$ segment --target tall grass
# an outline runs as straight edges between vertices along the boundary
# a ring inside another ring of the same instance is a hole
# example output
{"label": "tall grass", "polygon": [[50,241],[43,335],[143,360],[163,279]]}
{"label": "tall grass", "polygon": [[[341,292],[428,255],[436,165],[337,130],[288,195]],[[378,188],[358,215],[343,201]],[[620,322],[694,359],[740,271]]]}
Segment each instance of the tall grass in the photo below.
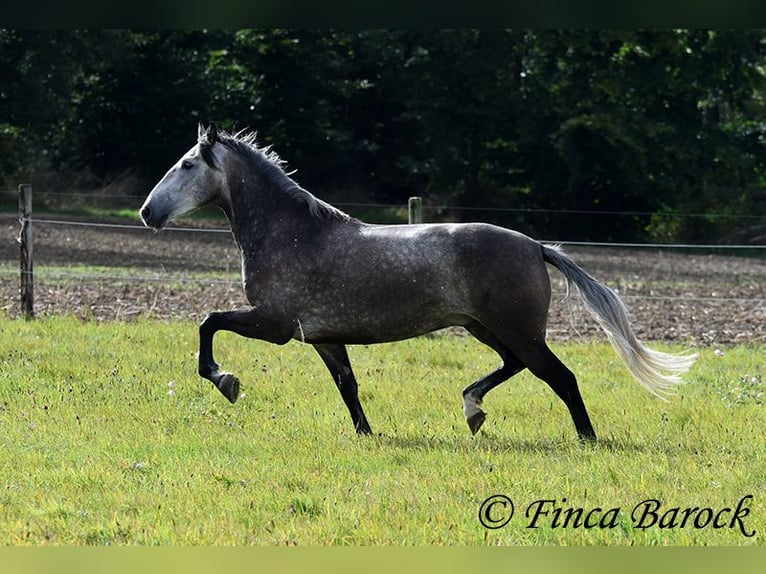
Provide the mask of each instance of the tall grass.
{"label": "tall grass", "polygon": [[[471,339],[451,336],[425,337],[399,343],[350,349],[363,402],[375,436],[357,437],[338,392],[311,347],[295,343],[279,347],[222,333],[216,340],[217,360],[242,378],[244,396],[233,406],[196,375],[197,326],[187,322],[84,323],[61,317],[28,322],[4,321],[0,326],[0,544],[151,545],[358,545],[534,545],[538,544],[681,545],[761,544],[766,530],[766,476],[764,395],[766,368],[763,346],[705,349],[681,392],[669,404],[655,399],[633,382],[608,345],[601,342],[554,345],[554,349],[576,374],[600,440],[596,445],[580,444],[563,403],[541,382],[525,372],[486,396],[487,423],[473,438],[462,417],[461,388],[497,365],[497,356]],[[629,513],[641,500],[660,499],[665,507],[734,507],[744,495],[754,495],[744,525],[758,534],[746,538],[738,528],[636,528]],[[524,514],[530,503],[549,498],[560,508],[621,509],[614,527],[555,526],[551,513],[531,529]],[[488,531],[477,519],[481,502],[494,493],[512,497],[517,513],[506,527]]]}

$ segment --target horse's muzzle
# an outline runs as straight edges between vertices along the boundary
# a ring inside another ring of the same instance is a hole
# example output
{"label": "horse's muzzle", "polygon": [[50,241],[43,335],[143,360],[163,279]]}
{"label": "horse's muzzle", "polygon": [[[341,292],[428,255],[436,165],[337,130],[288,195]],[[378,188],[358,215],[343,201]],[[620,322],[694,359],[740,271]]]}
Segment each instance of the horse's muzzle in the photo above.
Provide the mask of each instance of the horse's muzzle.
{"label": "horse's muzzle", "polygon": [[167,221],[167,214],[157,215],[148,204],[145,204],[140,211],[141,218],[145,226],[153,228],[160,231]]}

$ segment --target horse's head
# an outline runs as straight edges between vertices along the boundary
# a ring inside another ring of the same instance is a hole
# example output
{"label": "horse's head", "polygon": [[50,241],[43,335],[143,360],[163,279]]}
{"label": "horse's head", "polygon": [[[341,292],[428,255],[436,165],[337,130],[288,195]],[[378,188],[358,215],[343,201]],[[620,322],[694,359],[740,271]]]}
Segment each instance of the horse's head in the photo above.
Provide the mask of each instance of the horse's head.
{"label": "horse's head", "polygon": [[225,176],[218,164],[214,151],[218,138],[217,128],[213,123],[206,128],[199,124],[197,144],[178,160],[155,186],[146,199],[140,210],[140,215],[145,225],[159,230],[168,222],[216,200],[225,189]]}

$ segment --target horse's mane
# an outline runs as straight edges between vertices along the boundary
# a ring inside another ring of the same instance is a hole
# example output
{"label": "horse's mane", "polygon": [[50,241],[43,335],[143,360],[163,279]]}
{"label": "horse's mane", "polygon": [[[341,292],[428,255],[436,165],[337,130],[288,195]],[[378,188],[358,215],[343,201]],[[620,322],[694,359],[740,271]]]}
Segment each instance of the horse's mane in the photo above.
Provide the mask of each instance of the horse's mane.
{"label": "horse's mane", "polygon": [[[305,203],[311,215],[318,219],[335,219],[345,221],[352,218],[341,210],[318,198],[295,182],[290,176],[293,172],[289,173],[285,171],[286,164],[273,149],[272,146],[262,147],[257,146],[257,135],[255,131],[242,130],[235,133],[229,133],[218,129],[215,141],[221,144],[231,151],[245,158],[254,169],[259,171],[271,185],[295,201]],[[213,145],[203,136],[199,141],[202,158],[211,168],[219,169],[218,161],[213,152]]]}

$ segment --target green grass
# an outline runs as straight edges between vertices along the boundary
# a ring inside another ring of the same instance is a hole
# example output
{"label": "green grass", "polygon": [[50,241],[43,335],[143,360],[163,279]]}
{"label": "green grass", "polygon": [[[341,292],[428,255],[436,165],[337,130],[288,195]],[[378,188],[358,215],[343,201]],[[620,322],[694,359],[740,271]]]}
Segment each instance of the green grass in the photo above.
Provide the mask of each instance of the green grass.
{"label": "green grass", "polygon": [[[279,347],[222,332],[216,341],[217,359],[242,379],[244,396],[233,406],[196,374],[197,326],[188,322],[83,323],[59,316],[30,322],[5,320],[0,325],[0,544],[27,545],[264,545],[452,544],[471,545],[701,545],[761,544],[766,530],[765,363],[763,345],[704,350],[686,385],[670,403],[660,402],[631,381],[610,348],[601,342],[554,345],[555,350],[579,377],[581,390],[601,440],[595,445],[580,444],[564,406],[543,383],[524,373],[489,394],[484,404],[489,416],[483,430],[473,438],[463,420],[460,389],[497,365],[495,354],[467,338],[443,336],[351,349],[362,401],[376,435],[357,437],[337,391],[311,347],[295,343]],[[666,507],[732,507],[748,493],[754,496],[745,526],[758,534],[748,539],[736,528],[635,528],[629,514],[644,499],[659,498]],[[563,506],[621,509],[615,528],[554,527],[551,514],[529,529],[525,508],[540,499],[551,499]],[[505,528],[487,531],[477,520],[481,501],[499,492],[513,498],[517,513]]]}

